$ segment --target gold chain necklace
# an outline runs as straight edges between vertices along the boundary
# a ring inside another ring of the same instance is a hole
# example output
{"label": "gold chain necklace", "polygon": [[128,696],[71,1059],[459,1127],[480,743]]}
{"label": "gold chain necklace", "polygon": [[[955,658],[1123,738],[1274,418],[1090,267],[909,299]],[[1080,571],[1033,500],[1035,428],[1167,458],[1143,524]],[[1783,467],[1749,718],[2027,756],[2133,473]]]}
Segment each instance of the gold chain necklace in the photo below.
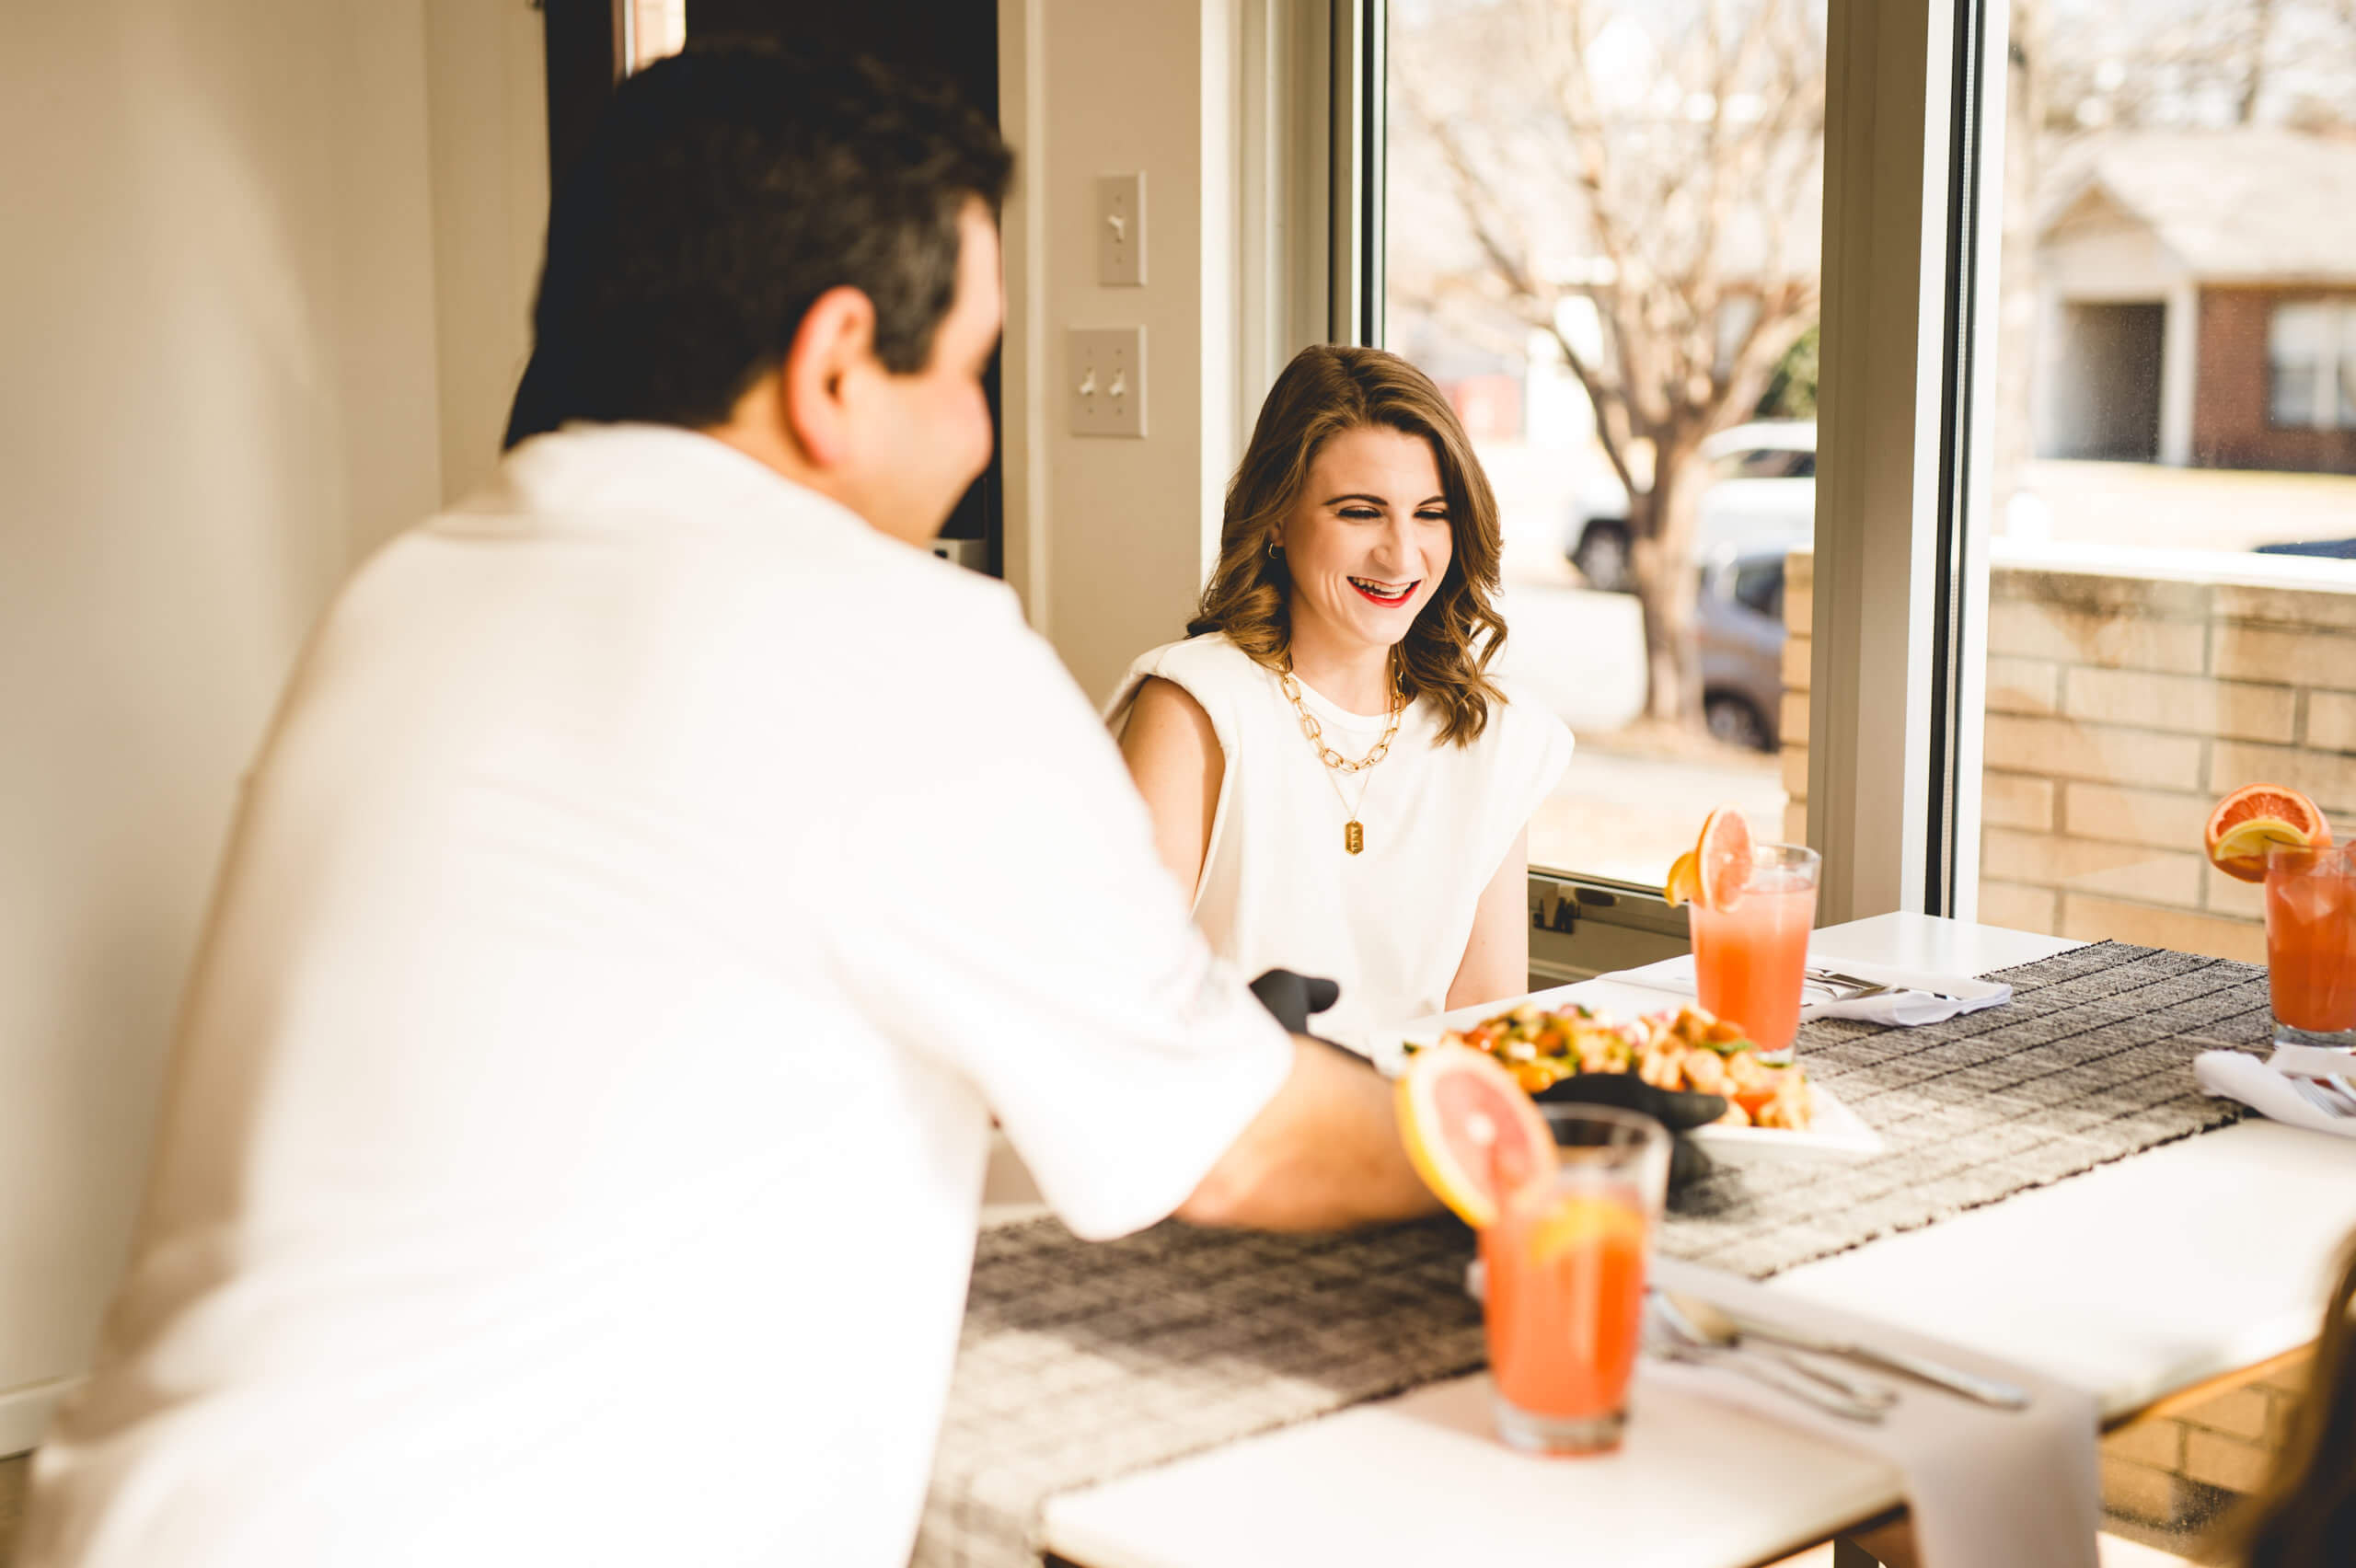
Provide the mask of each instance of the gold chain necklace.
{"label": "gold chain necklace", "polygon": [[1372,768],[1385,758],[1399,727],[1404,706],[1403,690],[1394,665],[1393,692],[1387,727],[1379,742],[1364,757],[1352,761],[1325,744],[1320,723],[1302,703],[1299,686],[1290,670],[1280,673],[1280,686],[1298,714],[1303,732],[1319,757],[1326,777],[1347,815],[1343,846],[1349,855],[1360,854],[1364,847],[1364,830],[1359,816],[1370,778],[1362,785],[1357,805],[1354,807],[1341,789],[1334,773],[1359,773]]}

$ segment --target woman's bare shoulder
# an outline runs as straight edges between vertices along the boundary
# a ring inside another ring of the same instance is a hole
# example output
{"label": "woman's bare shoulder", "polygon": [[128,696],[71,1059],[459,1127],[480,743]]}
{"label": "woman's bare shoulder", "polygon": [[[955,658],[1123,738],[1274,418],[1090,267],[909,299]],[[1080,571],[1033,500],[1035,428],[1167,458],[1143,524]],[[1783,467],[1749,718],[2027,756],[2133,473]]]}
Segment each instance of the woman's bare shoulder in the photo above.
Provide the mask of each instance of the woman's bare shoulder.
{"label": "woman's bare shoulder", "polygon": [[1239,701],[1247,693],[1254,663],[1223,634],[1212,633],[1151,649],[1134,661],[1104,715],[1117,732],[1125,732],[1149,688],[1164,688],[1154,700],[1158,706],[1172,704],[1174,694],[1184,696],[1212,731],[1225,737],[1235,725]]}
{"label": "woman's bare shoulder", "polygon": [[1135,696],[1128,724],[1123,734],[1124,749],[1132,749],[1133,744],[1161,746],[1191,746],[1204,755],[1217,755],[1220,749],[1208,711],[1191,691],[1172,678],[1151,674],[1144,679]]}

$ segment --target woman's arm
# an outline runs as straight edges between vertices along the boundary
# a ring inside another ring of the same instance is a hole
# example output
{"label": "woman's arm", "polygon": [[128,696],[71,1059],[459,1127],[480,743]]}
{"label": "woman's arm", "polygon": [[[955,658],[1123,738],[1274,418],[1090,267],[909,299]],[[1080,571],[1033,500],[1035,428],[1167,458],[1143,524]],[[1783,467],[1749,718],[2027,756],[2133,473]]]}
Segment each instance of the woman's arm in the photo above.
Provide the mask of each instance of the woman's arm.
{"label": "woman's arm", "polygon": [[1134,701],[1119,744],[1134,780],[1149,809],[1159,855],[1191,903],[1199,882],[1223,779],[1224,755],[1207,712],[1189,692],[1170,680],[1152,676],[1145,681]]}
{"label": "woman's arm", "polygon": [[1522,995],[1529,990],[1530,917],[1528,901],[1527,830],[1525,826],[1481,894],[1465,953],[1445,1000],[1449,1009]]}

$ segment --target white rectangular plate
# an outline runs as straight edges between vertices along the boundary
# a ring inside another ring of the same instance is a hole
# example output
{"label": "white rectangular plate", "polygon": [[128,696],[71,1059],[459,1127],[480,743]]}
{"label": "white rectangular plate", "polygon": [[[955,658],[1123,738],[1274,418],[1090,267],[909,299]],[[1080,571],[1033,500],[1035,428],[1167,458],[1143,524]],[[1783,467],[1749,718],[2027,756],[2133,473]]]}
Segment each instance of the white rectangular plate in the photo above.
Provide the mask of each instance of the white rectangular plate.
{"label": "white rectangular plate", "polygon": [[[1878,1134],[1826,1088],[1810,1079],[1811,1125],[1807,1131],[1712,1124],[1689,1134],[1715,1158],[1738,1164],[1865,1159],[1883,1152],[1886,1146]],[[1591,981],[1461,1009],[1414,1021],[1376,1036],[1370,1056],[1378,1069],[1392,1078],[1403,1071],[1409,1042],[1420,1047],[1436,1043],[1446,1031],[1465,1029],[1530,1001],[1552,1010],[1578,1003],[1615,1017],[1631,1018],[1671,1009],[1677,1004],[1660,991],[1606,981]]]}

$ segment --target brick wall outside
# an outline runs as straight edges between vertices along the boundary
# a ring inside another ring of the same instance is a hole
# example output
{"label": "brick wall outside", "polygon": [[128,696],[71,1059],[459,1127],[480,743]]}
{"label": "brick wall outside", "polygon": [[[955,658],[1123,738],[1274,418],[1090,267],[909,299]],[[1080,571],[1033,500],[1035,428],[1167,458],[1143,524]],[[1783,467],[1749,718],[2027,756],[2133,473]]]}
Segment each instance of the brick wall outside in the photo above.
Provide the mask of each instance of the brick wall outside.
{"label": "brick wall outside", "polygon": [[1786,640],[1783,652],[1782,677],[1784,690],[1780,719],[1782,778],[1787,799],[1783,841],[1799,845],[1807,842],[1806,800],[1808,783],[1809,692],[1811,654],[1813,551],[1802,548],[1787,556],[1784,608]]}
{"label": "brick wall outside", "polygon": [[[2203,855],[2202,827],[2218,796],[2261,779],[2304,789],[2348,834],[2356,832],[2356,585],[2339,564],[2292,562],[2278,571],[2335,579],[2330,587],[2254,586],[2086,569],[2000,562],[1991,571],[1980,919],[1992,924],[2086,940],[2110,938],[2262,963],[2264,957],[2262,890],[2216,873]],[[1805,834],[1807,696],[1813,559],[1803,551],[1788,562],[1784,774],[1789,835]]]}

